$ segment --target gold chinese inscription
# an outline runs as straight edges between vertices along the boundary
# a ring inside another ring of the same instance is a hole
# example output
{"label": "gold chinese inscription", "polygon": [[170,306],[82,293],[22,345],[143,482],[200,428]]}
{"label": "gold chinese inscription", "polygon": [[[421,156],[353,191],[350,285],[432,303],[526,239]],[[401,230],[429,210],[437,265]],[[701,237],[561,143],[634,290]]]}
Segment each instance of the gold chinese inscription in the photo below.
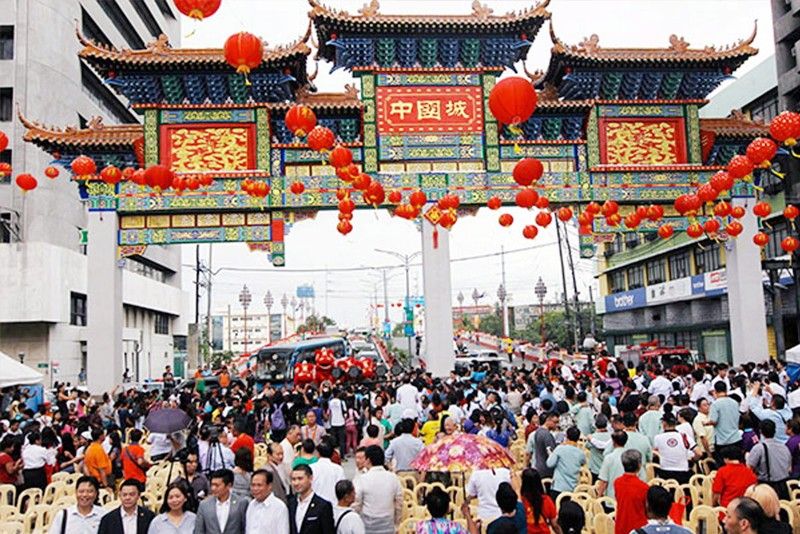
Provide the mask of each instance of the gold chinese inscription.
{"label": "gold chinese inscription", "polygon": [[168,140],[169,146],[169,156],[172,169],[177,172],[246,170],[251,168],[250,148],[251,128],[239,126],[213,126],[200,128],[188,127],[170,128]]}

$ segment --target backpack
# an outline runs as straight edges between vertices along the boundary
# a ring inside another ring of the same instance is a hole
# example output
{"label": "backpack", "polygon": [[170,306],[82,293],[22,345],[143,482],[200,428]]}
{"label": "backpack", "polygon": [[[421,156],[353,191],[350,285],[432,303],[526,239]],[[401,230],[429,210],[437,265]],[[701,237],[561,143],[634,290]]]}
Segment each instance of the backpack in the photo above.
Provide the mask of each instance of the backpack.
{"label": "backpack", "polygon": [[273,412],[270,416],[270,421],[272,429],[278,431],[286,429],[286,423],[282,409],[285,404],[280,404],[282,405],[277,406]]}

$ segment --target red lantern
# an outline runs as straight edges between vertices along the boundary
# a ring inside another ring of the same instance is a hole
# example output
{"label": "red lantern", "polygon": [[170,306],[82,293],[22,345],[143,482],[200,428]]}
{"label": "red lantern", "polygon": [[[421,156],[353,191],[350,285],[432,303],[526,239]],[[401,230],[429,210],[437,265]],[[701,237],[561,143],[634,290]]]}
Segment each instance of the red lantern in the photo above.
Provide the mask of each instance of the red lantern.
{"label": "red lantern", "polygon": [[534,239],[538,234],[538,228],[534,225],[528,225],[523,228],[523,236],[527,239]]}
{"label": "red lantern", "polygon": [[715,215],[719,217],[724,218],[731,214],[732,209],[730,204],[724,200],[719,202],[715,205],[713,210]]}
{"label": "red lantern", "polygon": [[663,218],[664,210],[662,206],[658,205],[650,205],[647,209],[647,217],[650,221],[655,222]]}
{"label": "red lantern", "polygon": [[[349,166],[353,161],[353,155],[351,150],[343,146],[339,145],[332,149],[329,157],[329,161],[332,166],[337,169]],[[310,138],[309,143],[310,145]]]}
{"label": "red lantern", "polygon": [[516,125],[527,121],[536,109],[538,97],[530,80],[519,77],[510,77],[499,81],[491,91],[489,97],[489,103],[490,111],[499,123],[506,125]]}
{"label": "red lantern", "polygon": [[349,220],[341,220],[337,225],[337,231],[343,235],[347,235],[352,231],[353,227]]}
{"label": "red lantern", "polygon": [[680,196],[675,200],[674,205],[675,209],[682,215],[694,215],[702,206],[702,201],[699,196],[692,194],[685,194]]}
{"label": "red lantern", "polygon": [[538,199],[538,193],[532,189],[527,188],[521,190],[517,193],[515,201],[517,206],[528,209],[532,208],[535,204]]}
{"label": "red lantern", "polygon": [[640,221],[646,218],[647,218],[648,208],[645,206],[637,206],[635,212]]}
{"label": "red lantern", "polygon": [[361,174],[358,166],[353,164],[349,164],[349,165],[342,167],[336,169],[336,173],[339,178],[343,181],[347,183],[351,182],[357,177]]}
{"label": "red lantern", "polygon": [[703,235],[704,231],[703,227],[698,223],[693,223],[687,228],[686,233],[691,237],[695,239]]}
{"label": "red lantern", "polygon": [[38,183],[34,176],[30,174],[25,173],[17,176],[16,181],[17,186],[25,192],[29,192],[37,187]]}
{"label": "red lantern", "polygon": [[448,230],[452,228],[457,221],[457,217],[455,216],[454,212],[450,211],[445,211],[441,216],[438,223],[440,226]]}
{"label": "red lantern", "polygon": [[732,157],[727,166],[727,172],[735,179],[743,179],[752,173],[754,168],[753,162],[746,156],[741,155],[737,155]]}
{"label": "red lantern", "polygon": [[130,181],[140,186],[144,186],[146,184],[145,171],[144,169],[137,169],[131,176]]}
{"label": "red lantern", "polygon": [[290,186],[290,190],[292,194],[298,195],[302,194],[305,190],[305,187],[303,183],[299,181],[294,181]]}
{"label": "red lantern", "polygon": [[671,224],[667,223],[660,226],[658,230],[658,235],[663,239],[667,239],[671,237],[674,233],[674,229]]}
{"label": "red lantern", "polygon": [[353,216],[353,214],[351,213],[338,213],[338,218],[340,221],[345,220],[352,220]]}
{"label": "red lantern", "polygon": [[498,220],[500,225],[504,227],[507,227],[513,224],[513,216],[509,214],[501,214]]}
{"label": "red lantern", "polygon": [[183,191],[186,187],[185,179],[179,176],[175,176],[172,183],[172,187],[178,195],[181,195]]}
{"label": "red lantern", "polygon": [[796,251],[800,246],[800,240],[793,236],[788,236],[782,240],[781,244],[781,248],[786,252],[790,254]]}
{"label": "red lantern", "polygon": [[349,191],[346,189],[340,189],[342,188],[336,190],[336,199],[340,201],[346,199],[344,198],[349,198]]}
{"label": "red lantern", "polygon": [[45,170],[44,172],[45,176],[49,178],[50,179],[54,179],[58,177],[59,175],[59,169],[53,166],[48,166]]}
{"label": "red lantern", "polygon": [[202,21],[203,19],[212,15],[218,10],[221,4],[221,0],[174,0],[176,8],[184,15]]}
{"label": "red lantern", "polygon": [[538,198],[538,199],[536,203],[536,207],[539,209],[546,209],[549,207],[550,203],[549,199],[543,195]]}
{"label": "red lantern", "polygon": [[443,196],[437,203],[437,206],[442,210],[456,210],[460,205],[460,200],[458,196],[453,194]]}
{"label": "red lantern", "polygon": [[[199,180],[194,176],[190,176],[186,178],[186,187],[190,190],[195,191],[199,189],[200,185]],[[264,182],[256,182],[253,187],[252,191],[254,196],[259,196],[259,185]]]}
{"label": "red lantern", "polygon": [[731,210],[730,214],[733,218],[737,219],[741,219],[742,218],[746,215],[746,211],[744,207],[742,206],[734,206]]}
{"label": "red lantern", "polygon": [[516,183],[524,187],[530,186],[533,182],[538,180],[542,175],[544,170],[542,164],[538,159],[532,158],[525,158],[518,161],[513,170],[513,177]]}
{"label": "red lantern", "polygon": [[100,175],[101,180],[106,183],[113,185],[119,183],[122,179],[122,173],[118,167],[110,165],[101,170]]}
{"label": "red lantern", "polygon": [[495,210],[499,209],[502,205],[502,201],[499,197],[495,196],[488,198],[487,205],[490,209]]}
{"label": "red lantern", "polygon": [[224,44],[224,52],[225,58],[229,65],[235,68],[238,73],[246,75],[253,69],[257,68],[261,63],[263,59],[264,49],[262,40],[258,37],[248,32],[240,32],[229,37]]}
{"label": "red lantern", "polygon": [[12,171],[12,167],[10,163],[4,162],[0,162],[0,177],[5,177],[10,175]]}
{"label": "red lantern", "polygon": [[636,213],[631,213],[624,218],[624,222],[625,226],[629,229],[633,229],[639,226],[640,222],[641,222],[639,218]]}
{"label": "red lantern", "polygon": [[412,207],[418,208],[422,206],[427,202],[427,198],[424,192],[420,190],[412,192],[409,198],[409,202]]}
{"label": "red lantern", "polygon": [[759,137],[750,142],[746,150],[746,157],[752,162],[755,167],[768,168],[777,151],[778,147],[775,142],[767,138]]}
{"label": "red lantern", "polygon": [[537,215],[535,219],[536,224],[544,228],[548,226],[552,221],[552,214],[548,211],[540,211]]}
{"label": "red lantern", "polygon": [[619,225],[621,223],[622,219],[621,215],[618,213],[613,213],[605,217],[606,221],[606,223],[610,226],[615,227]]}
{"label": "red lantern", "polygon": [[772,119],[769,130],[772,138],[779,142],[788,146],[793,146],[797,143],[797,139],[800,138],[800,114],[792,111],[784,111]]}
{"label": "red lantern", "polygon": [[86,180],[90,179],[96,172],[97,168],[93,159],[89,157],[81,155],[74,159],[71,164],[71,168],[75,176],[79,179]]}
{"label": "red lantern", "polygon": [[585,211],[590,214],[594,216],[600,213],[602,208],[601,207],[597,202],[593,201],[586,205]]}
{"label": "red lantern", "polygon": [[256,190],[256,196],[260,198],[265,198],[269,194],[270,188],[269,184],[265,181],[262,180],[257,183],[255,188]]}
{"label": "red lantern", "polygon": [[602,206],[601,211],[603,216],[607,217],[618,212],[619,207],[616,201],[610,200],[606,200]]}
{"label": "red lantern", "polygon": [[704,230],[708,234],[716,234],[720,228],[720,224],[718,220],[713,218],[707,220],[703,225]]}
{"label": "red lantern", "polygon": [[174,174],[170,169],[163,165],[157,164],[159,165],[154,165],[145,170],[144,176],[146,184],[158,192],[160,191],[169,189],[173,183]]}
{"label": "red lantern", "polygon": [[122,175],[123,181],[129,181],[131,180],[134,173],[135,173],[136,169],[132,167],[127,167],[122,170]]}
{"label": "red lantern", "polygon": [[200,185],[204,187],[207,187],[212,185],[214,181],[212,175],[208,174],[201,174],[198,178]]}
{"label": "red lantern", "polygon": [[571,208],[567,207],[563,207],[558,209],[557,214],[558,219],[563,222],[566,222],[572,219],[573,215]]}
{"label": "red lantern", "polygon": [[743,226],[740,222],[736,221],[731,221],[726,227],[726,231],[729,236],[733,237],[737,237],[744,230]]}
{"label": "red lantern", "polygon": [[335,136],[332,130],[323,126],[317,126],[309,132],[307,139],[307,143],[312,150],[319,152],[329,150],[332,148],[335,142]]}
{"label": "red lantern", "polygon": [[734,178],[728,173],[724,171],[718,171],[710,180],[710,184],[717,192],[721,193],[724,191],[728,191],[733,188],[734,182]]}
{"label": "red lantern", "polygon": [[578,231],[579,235],[591,235],[592,233],[592,226],[588,226],[580,225]]}
{"label": "red lantern", "polygon": [[317,123],[317,119],[313,110],[307,106],[299,104],[295,104],[290,107],[285,116],[285,125],[290,132],[297,137],[305,137],[309,132],[313,130]]}
{"label": "red lantern", "polygon": [[362,191],[366,191],[372,183],[372,179],[369,175],[364,173],[361,173],[353,179],[353,187],[357,190]]}
{"label": "red lantern", "polygon": [[402,201],[402,195],[400,191],[394,190],[389,193],[388,198],[389,202],[394,203],[398,203]]}
{"label": "red lantern", "polygon": [[6,134],[2,132],[0,132],[0,152],[4,151],[8,147],[9,141],[9,140]]}
{"label": "red lantern", "polygon": [[719,193],[709,184],[703,184],[698,188],[697,193],[697,197],[703,202],[709,204],[713,202],[717,197]]}
{"label": "red lantern", "polygon": [[588,226],[592,224],[593,220],[593,216],[585,211],[584,211],[578,215],[577,220],[579,225],[584,226]]}
{"label": "red lantern", "polygon": [[372,181],[368,187],[364,192],[364,198],[367,203],[377,207],[385,201],[385,192],[383,187],[381,183],[376,181]]}
{"label": "red lantern", "polygon": [[764,201],[760,201],[754,205],[752,210],[755,215],[761,218],[765,218],[771,214],[771,208],[770,204]]}
{"label": "red lantern", "polygon": [[758,232],[753,237],[753,243],[762,248],[766,246],[769,242],[769,235],[763,232]]}
{"label": "red lantern", "polygon": [[792,205],[787,205],[783,212],[783,216],[788,220],[792,221],[800,215],[800,210],[796,206]]}

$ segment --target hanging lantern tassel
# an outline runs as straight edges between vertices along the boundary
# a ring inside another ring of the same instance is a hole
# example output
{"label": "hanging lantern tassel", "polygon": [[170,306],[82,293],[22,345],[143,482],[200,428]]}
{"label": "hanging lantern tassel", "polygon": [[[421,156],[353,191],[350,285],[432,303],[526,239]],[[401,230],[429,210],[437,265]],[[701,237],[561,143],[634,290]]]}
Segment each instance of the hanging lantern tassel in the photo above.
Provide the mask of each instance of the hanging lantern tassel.
{"label": "hanging lantern tassel", "polygon": [[800,159],[800,152],[799,154],[796,150],[797,144],[794,145],[793,144],[789,150],[789,151],[794,158]]}
{"label": "hanging lantern tassel", "polygon": [[438,225],[434,226],[434,231],[432,236],[433,242],[433,247],[434,249],[438,249],[438,240],[439,236],[438,231]]}
{"label": "hanging lantern tassel", "polygon": [[[771,230],[773,229],[772,227],[767,221],[763,220],[762,219],[762,223],[767,229]],[[793,220],[792,223],[793,225]]]}
{"label": "hanging lantern tassel", "polygon": [[250,71],[250,68],[246,65],[242,65],[237,68],[237,73],[242,74],[244,77],[245,82],[245,86],[251,86],[252,84],[249,79],[248,75]]}
{"label": "hanging lantern tassel", "polygon": [[768,169],[770,173],[782,180],[785,178],[785,173],[777,172],[779,171],[774,170],[774,167],[770,165]]}

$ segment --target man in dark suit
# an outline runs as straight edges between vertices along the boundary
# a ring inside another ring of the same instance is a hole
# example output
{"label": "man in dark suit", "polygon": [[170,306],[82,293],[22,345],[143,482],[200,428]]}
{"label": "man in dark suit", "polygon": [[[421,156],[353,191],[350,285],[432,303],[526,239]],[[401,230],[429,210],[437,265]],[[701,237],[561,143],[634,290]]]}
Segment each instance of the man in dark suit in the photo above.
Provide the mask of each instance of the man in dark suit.
{"label": "man in dark suit", "polygon": [[206,499],[200,504],[196,516],[194,534],[240,534],[245,532],[246,514],[250,499],[234,496],[231,492],[234,476],[233,472],[228,469],[221,469],[210,473],[210,489],[212,496]]}
{"label": "man in dark suit", "polygon": [[332,504],[314,493],[312,489],[313,472],[310,466],[302,464],[293,468],[291,475],[291,484],[295,493],[286,499],[289,513],[289,520],[290,534],[335,534],[333,516]]}
{"label": "man in dark suit", "polygon": [[156,515],[148,509],[138,505],[142,488],[141,483],[135,479],[127,479],[120,485],[119,496],[121,506],[109,512],[101,519],[98,530],[98,534],[147,534],[150,524]]}

